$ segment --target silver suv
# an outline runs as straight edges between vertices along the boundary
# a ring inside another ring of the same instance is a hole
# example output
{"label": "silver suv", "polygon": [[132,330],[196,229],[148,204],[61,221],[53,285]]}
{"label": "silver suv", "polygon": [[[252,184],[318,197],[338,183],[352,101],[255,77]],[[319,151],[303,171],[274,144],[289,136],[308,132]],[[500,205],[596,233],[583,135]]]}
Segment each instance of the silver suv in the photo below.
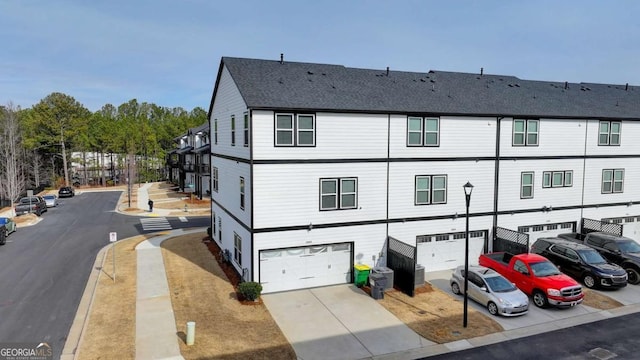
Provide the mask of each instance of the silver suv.
{"label": "silver suv", "polygon": [[[486,307],[491,315],[514,316],[524,315],[528,312],[529,302],[528,296],[505,278],[493,270],[482,266],[469,266],[468,289],[467,296]],[[458,266],[452,274],[450,281],[451,290],[455,294],[461,294],[461,291],[464,287],[464,266]]]}

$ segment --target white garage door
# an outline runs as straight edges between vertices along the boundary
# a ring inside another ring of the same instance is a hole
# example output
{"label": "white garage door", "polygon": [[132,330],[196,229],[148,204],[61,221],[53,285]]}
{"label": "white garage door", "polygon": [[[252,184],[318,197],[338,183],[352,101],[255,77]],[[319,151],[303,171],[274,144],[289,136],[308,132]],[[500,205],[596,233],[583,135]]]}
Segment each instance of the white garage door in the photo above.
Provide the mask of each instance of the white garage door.
{"label": "white garage door", "polygon": [[[464,265],[466,232],[456,233],[419,236],[417,246],[417,263],[424,266],[426,272],[452,269],[460,265]],[[476,265],[483,248],[486,236],[486,231],[474,231],[469,233],[469,264]]]}
{"label": "white garage door", "polygon": [[545,237],[555,237],[560,234],[564,233],[573,232],[575,231],[575,222],[567,222],[565,223],[560,223],[548,224],[536,225],[522,226],[518,227],[518,232],[525,233],[529,235],[529,246],[533,245],[533,244],[538,238]]}
{"label": "white garage door", "polygon": [[260,251],[260,282],[263,287],[263,293],[274,292],[347,283],[351,281],[352,253],[352,247],[350,243],[336,244]]}

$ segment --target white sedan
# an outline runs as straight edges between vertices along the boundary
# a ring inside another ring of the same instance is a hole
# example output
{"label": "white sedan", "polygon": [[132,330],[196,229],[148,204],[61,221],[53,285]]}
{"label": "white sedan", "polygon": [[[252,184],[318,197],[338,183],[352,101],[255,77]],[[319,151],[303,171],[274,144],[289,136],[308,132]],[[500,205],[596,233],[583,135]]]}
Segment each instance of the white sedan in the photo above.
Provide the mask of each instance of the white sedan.
{"label": "white sedan", "polygon": [[45,201],[47,207],[56,207],[58,204],[56,195],[45,195],[43,196],[42,196]]}

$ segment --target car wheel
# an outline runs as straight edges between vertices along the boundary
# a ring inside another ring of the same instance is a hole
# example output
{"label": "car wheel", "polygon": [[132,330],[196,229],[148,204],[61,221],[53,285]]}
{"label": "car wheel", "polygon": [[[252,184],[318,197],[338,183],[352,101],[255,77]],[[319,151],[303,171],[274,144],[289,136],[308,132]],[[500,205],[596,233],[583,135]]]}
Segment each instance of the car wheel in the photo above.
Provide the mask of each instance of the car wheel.
{"label": "car wheel", "polygon": [[536,306],[540,308],[544,308],[548,306],[548,302],[547,298],[543,292],[539,290],[535,290],[533,293],[533,301]]}
{"label": "car wheel", "polygon": [[0,245],[5,245],[6,241],[6,235],[5,238],[0,239]]}
{"label": "car wheel", "polygon": [[625,269],[627,273],[628,277],[628,283],[633,284],[635,285],[640,283],[640,272],[635,268],[630,267]]}
{"label": "car wheel", "polygon": [[460,288],[458,284],[456,282],[452,282],[451,285],[451,289],[454,294],[458,295],[462,292],[460,292]]}
{"label": "car wheel", "polygon": [[488,312],[492,315],[497,316],[498,314],[498,309],[497,305],[493,302],[489,302],[487,305]]}
{"label": "car wheel", "polygon": [[590,274],[585,274],[583,277],[583,282],[586,287],[590,289],[594,288],[596,284],[596,281],[594,277]]}

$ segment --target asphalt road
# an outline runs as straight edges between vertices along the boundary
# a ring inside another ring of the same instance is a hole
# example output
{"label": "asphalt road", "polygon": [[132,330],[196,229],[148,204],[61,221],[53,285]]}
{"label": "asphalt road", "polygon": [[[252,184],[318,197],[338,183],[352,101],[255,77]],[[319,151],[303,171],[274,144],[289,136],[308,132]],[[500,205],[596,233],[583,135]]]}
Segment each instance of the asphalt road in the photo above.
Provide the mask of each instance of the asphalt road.
{"label": "asphalt road", "polygon": [[[121,192],[94,192],[79,194],[72,198],[59,199],[59,206],[43,214],[42,221],[35,225],[19,229],[7,238],[7,244],[0,247],[0,343],[11,343],[26,342],[33,343],[46,342],[52,347],[54,360],[60,356],[97,253],[103,247],[109,244],[109,233],[116,231],[119,240],[147,232],[142,229],[139,217],[120,214],[114,211]],[[207,217],[198,217],[184,222],[176,218],[167,218],[173,228],[206,227],[211,220]]]}
{"label": "asphalt road", "polygon": [[425,358],[429,360],[484,360],[488,359],[497,360],[525,360],[552,359],[556,360],[601,359],[631,360],[640,358],[640,343],[636,337],[640,332],[640,312],[628,315],[613,318],[519,339],[447,354]]}

